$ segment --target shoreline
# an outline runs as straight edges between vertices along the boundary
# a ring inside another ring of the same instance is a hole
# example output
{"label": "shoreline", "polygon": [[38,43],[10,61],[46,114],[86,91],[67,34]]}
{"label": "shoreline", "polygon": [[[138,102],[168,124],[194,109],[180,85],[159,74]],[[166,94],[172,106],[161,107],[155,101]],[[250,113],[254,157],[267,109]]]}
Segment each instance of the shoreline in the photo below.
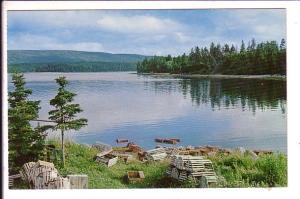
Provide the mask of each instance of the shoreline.
{"label": "shoreline", "polygon": [[279,80],[286,81],[286,76],[282,75],[231,75],[213,74],[209,74],[205,75],[199,74],[180,74],[162,73],[135,73],[138,75],[161,76],[159,77],[168,77],[187,78],[209,78],[228,79],[256,79],[275,80]]}

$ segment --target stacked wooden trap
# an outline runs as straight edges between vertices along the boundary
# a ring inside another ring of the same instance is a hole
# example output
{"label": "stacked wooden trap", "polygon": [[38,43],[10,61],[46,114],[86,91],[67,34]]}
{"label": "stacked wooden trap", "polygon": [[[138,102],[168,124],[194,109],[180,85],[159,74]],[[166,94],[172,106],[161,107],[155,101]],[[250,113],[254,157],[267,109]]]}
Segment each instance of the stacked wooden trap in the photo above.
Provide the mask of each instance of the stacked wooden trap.
{"label": "stacked wooden trap", "polygon": [[211,161],[207,159],[204,159],[203,156],[178,155],[175,155],[171,157],[171,162],[170,166],[167,171],[167,174],[176,179],[180,181],[184,181],[189,179],[194,180],[199,180],[204,177],[208,184],[216,183],[217,181],[217,176],[215,172],[214,171],[213,166]]}
{"label": "stacked wooden trap", "polygon": [[[20,171],[21,178],[25,181],[29,183],[30,188],[37,189],[59,189],[80,188],[87,188],[87,182],[88,176],[84,175],[85,180],[83,182],[85,183],[78,185],[78,184],[71,186],[75,181],[79,181],[77,177],[72,176],[72,179],[68,177],[65,178],[59,175],[59,174],[53,163],[38,160],[40,161],[36,162],[29,162],[23,165]],[[82,175],[79,176],[82,177]]]}
{"label": "stacked wooden trap", "polygon": [[21,178],[21,175],[20,174],[17,174],[9,176],[9,187],[13,187],[14,185],[14,181],[17,179]]}
{"label": "stacked wooden trap", "polygon": [[118,160],[118,157],[110,153],[113,151],[113,150],[111,146],[100,142],[98,142],[95,144],[91,146],[95,148],[100,151],[97,153],[96,158],[96,162],[98,162],[107,166],[108,167],[110,167],[116,164]]}
{"label": "stacked wooden trap", "polygon": [[116,164],[118,160],[118,157],[112,154],[105,154],[107,155],[99,156],[97,154],[96,158],[96,162],[98,162],[107,166],[108,167],[110,167]]}

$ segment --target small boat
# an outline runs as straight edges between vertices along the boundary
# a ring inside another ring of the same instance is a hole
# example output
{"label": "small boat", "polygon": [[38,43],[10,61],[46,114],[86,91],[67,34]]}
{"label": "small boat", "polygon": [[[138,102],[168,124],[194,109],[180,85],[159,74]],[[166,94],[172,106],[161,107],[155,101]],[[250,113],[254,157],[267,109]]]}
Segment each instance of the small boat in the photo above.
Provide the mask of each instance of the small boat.
{"label": "small boat", "polygon": [[116,139],[116,142],[119,143],[126,143],[130,141],[127,139]]}
{"label": "small boat", "polygon": [[181,140],[173,138],[169,139],[160,138],[156,138],[155,141],[156,142],[160,143],[173,144],[177,144],[177,142],[181,142],[179,141]]}

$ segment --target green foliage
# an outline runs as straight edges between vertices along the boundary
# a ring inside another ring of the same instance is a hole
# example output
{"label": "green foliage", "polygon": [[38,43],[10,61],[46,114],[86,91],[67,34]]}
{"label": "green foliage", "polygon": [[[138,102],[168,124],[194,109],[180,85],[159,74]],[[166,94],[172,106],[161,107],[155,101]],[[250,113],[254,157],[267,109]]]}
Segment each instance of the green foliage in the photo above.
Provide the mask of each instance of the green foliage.
{"label": "green foliage", "polygon": [[63,63],[98,62],[106,62],[129,63],[135,63],[144,59],[146,56],[134,54],[116,54],[101,52],[87,52],[83,51],[61,50],[8,50],[8,64],[34,63]]}
{"label": "green foliage", "polygon": [[30,121],[38,118],[39,105],[40,101],[32,101],[28,99],[32,91],[25,88],[25,79],[22,74],[15,73],[12,77],[13,85],[14,83],[15,90],[9,93],[8,125],[9,160],[9,172],[14,173],[18,172],[21,166],[25,163],[31,161],[37,161],[42,154],[45,136],[39,128],[34,128],[30,125]]}
{"label": "green foliage", "polygon": [[80,62],[72,63],[64,62],[58,63],[60,62],[54,63],[25,63],[9,64],[8,67],[8,72],[12,72],[16,71],[21,72],[99,72],[120,71],[132,71],[136,70],[136,63],[131,63],[107,62]]}
{"label": "green foliage", "polygon": [[257,162],[259,168],[263,173],[265,177],[266,181],[267,184],[272,187],[273,186],[286,186],[287,184],[287,160],[285,156],[281,154],[277,154],[279,155],[267,155],[258,160],[258,164]]}
{"label": "green foliage", "polygon": [[167,56],[168,57],[160,56],[155,56],[151,58],[147,58],[142,61],[137,63],[137,71],[141,73],[171,73],[180,74],[184,73],[195,74],[222,74],[245,75],[260,75],[269,74],[273,75],[275,74],[286,75],[286,50],[285,41],[283,38],[279,47],[276,41],[264,42],[257,44],[253,38],[246,49],[244,41],[243,41],[239,51],[232,45],[230,49],[228,44],[223,45],[211,43],[209,49],[205,47],[200,49],[198,46],[192,48],[188,56],[184,55],[175,57]]}
{"label": "green foliage", "polygon": [[266,187],[283,186],[287,186],[287,159],[285,155],[281,154],[263,155],[259,156],[257,160],[254,159],[248,154],[243,155],[239,154],[225,155],[219,154],[215,156],[209,157],[213,162],[217,173],[225,178],[225,182],[220,186],[227,187]]}
{"label": "green foliage", "polygon": [[64,132],[70,130],[78,130],[84,126],[87,125],[87,119],[84,118],[76,119],[76,115],[82,111],[79,104],[72,104],[73,101],[76,94],[66,90],[66,85],[67,87],[68,82],[64,76],[56,78],[56,82],[59,86],[57,95],[52,99],[50,101],[50,105],[54,106],[54,110],[49,111],[49,119],[55,122],[56,124],[50,127],[54,130],[60,130],[61,132],[62,144],[61,142],[62,149],[62,153],[63,165],[65,161],[64,146]]}
{"label": "green foliage", "polygon": [[148,56],[132,54],[115,54],[100,52],[85,52],[81,51],[59,50],[8,50],[8,72],[18,71],[19,72],[95,72],[118,71],[132,71],[136,70],[136,63],[142,60]]}

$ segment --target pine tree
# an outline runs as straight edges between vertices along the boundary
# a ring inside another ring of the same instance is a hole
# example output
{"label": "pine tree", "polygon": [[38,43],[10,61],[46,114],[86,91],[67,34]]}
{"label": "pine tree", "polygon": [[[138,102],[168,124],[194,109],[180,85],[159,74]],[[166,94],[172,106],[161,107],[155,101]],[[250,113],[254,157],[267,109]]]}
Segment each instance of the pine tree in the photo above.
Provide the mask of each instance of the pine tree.
{"label": "pine tree", "polygon": [[14,173],[18,172],[21,166],[25,163],[32,161],[37,161],[43,152],[44,146],[44,141],[45,135],[38,128],[34,128],[30,125],[30,121],[38,118],[39,105],[40,101],[31,101],[27,98],[32,94],[32,90],[25,88],[25,79],[23,74],[16,73],[12,75],[12,83],[14,84],[15,90],[9,93],[9,97],[8,102],[9,102],[8,117],[8,132],[9,154],[9,172]]}
{"label": "pine tree", "polygon": [[76,95],[76,94],[69,91],[64,88],[67,86],[68,82],[65,77],[60,77],[56,79],[56,82],[59,86],[57,95],[52,99],[50,101],[50,105],[54,106],[56,108],[53,110],[49,111],[49,119],[56,122],[56,124],[51,128],[54,130],[60,130],[61,132],[61,141],[62,153],[62,157],[63,167],[65,164],[64,141],[64,133],[69,130],[78,130],[84,126],[85,125],[87,125],[87,119],[82,118],[78,119],[75,119],[77,113],[83,112],[82,111],[79,104],[73,104],[71,103]]}
{"label": "pine tree", "polygon": [[240,53],[244,53],[245,51],[245,44],[243,40],[242,39],[242,43],[240,49]]}

